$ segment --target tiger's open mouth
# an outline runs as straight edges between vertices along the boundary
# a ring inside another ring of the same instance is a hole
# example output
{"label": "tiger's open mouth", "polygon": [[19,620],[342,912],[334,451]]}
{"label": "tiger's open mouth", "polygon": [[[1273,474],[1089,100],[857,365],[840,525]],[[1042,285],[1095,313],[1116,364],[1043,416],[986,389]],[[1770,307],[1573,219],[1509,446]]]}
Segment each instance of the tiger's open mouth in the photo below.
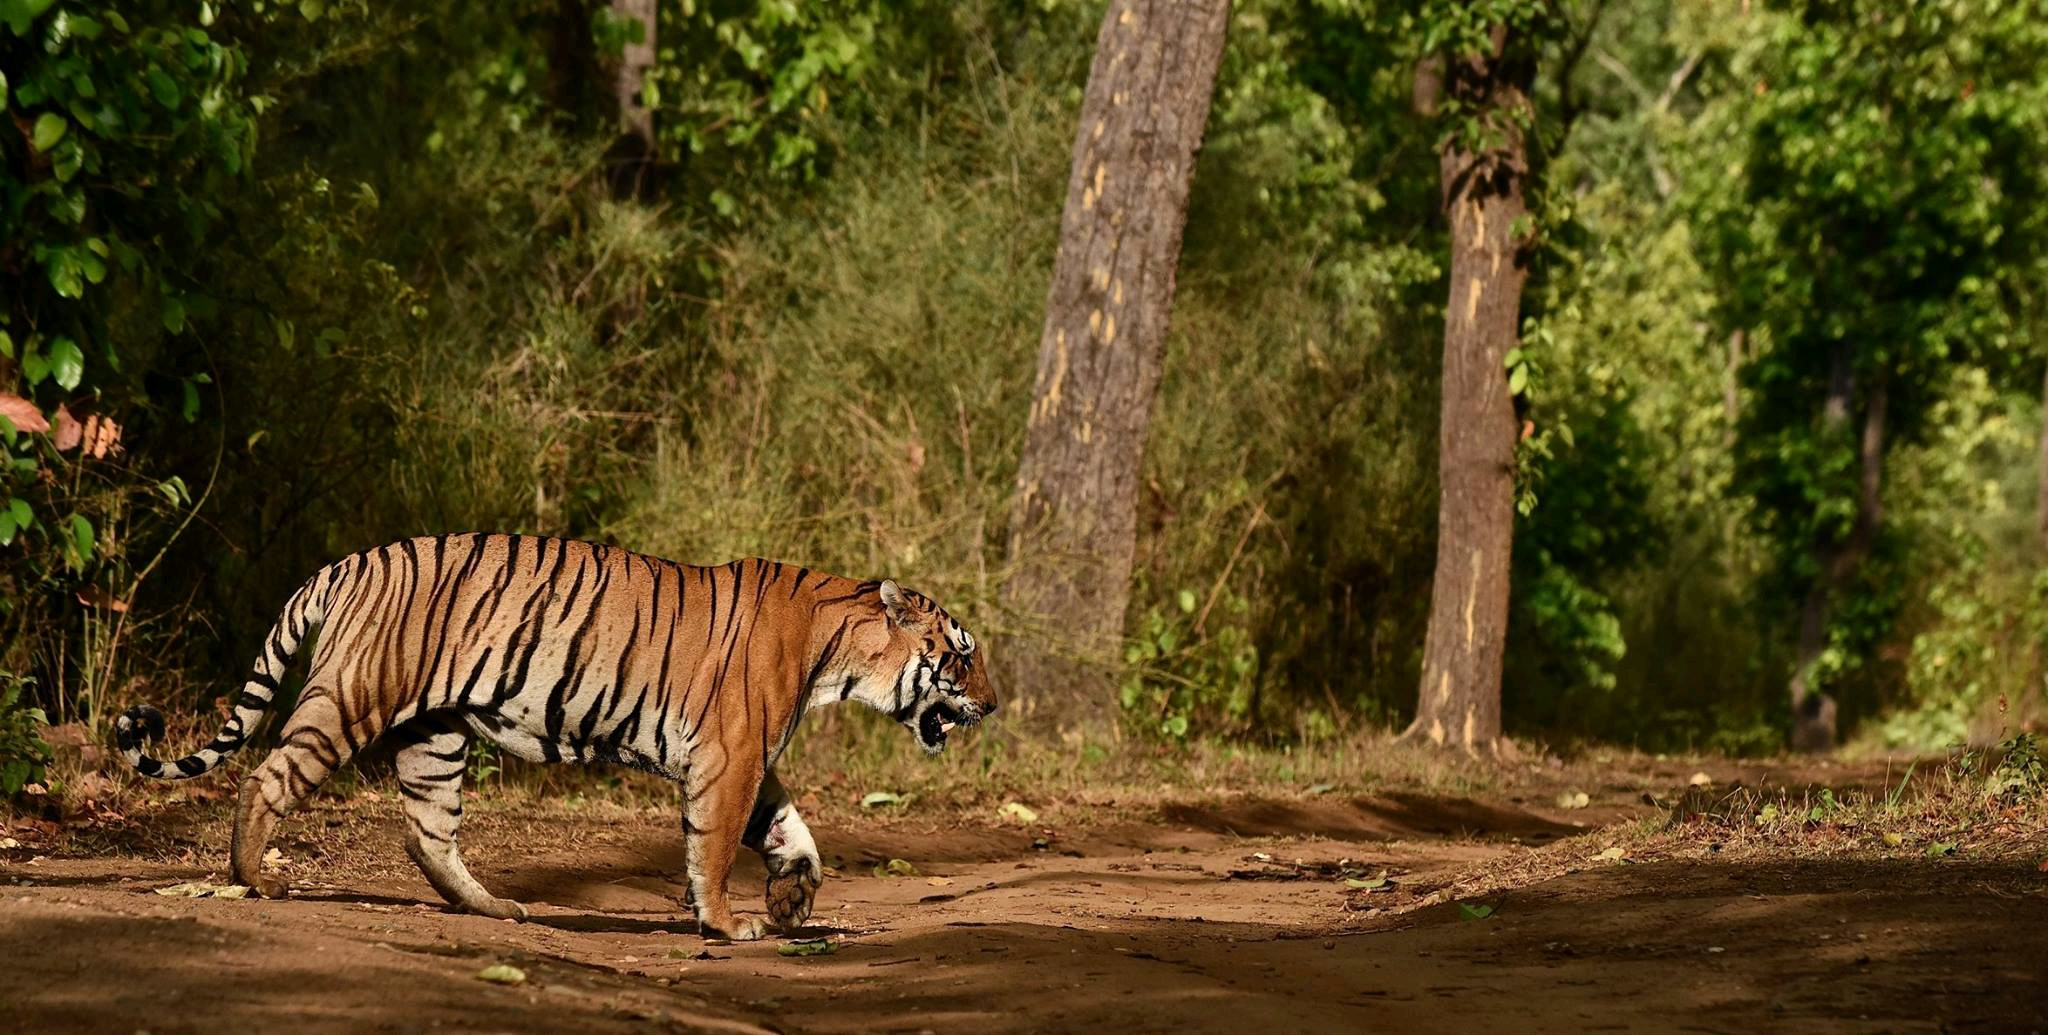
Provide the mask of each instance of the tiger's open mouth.
{"label": "tiger's open mouth", "polygon": [[975,725],[981,716],[971,710],[964,711],[941,699],[928,707],[920,714],[917,723],[917,732],[922,745],[929,753],[936,753],[945,747],[949,735],[956,727]]}

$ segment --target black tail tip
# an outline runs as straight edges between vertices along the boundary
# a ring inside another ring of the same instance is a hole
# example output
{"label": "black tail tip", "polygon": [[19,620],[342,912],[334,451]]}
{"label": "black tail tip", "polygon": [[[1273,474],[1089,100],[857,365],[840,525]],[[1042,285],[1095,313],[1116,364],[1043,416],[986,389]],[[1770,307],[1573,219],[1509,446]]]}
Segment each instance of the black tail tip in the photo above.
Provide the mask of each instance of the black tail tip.
{"label": "black tail tip", "polygon": [[131,750],[149,742],[153,742],[163,737],[166,731],[165,718],[159,710],[150,705],[138,705],[125,712],[118,720],[116,726],[117,745],[124,751]]}

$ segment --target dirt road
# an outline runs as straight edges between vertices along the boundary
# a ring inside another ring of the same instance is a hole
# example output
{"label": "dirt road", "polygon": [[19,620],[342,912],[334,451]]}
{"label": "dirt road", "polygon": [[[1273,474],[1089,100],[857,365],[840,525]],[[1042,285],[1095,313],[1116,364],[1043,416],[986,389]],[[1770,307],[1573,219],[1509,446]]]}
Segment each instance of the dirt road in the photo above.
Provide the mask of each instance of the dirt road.
{"label": "dirt road", "polygon": [[[2048,877],[2021,865],[1938,861],[1621,864],[1597,858],[1598,837],[1552,846],[1542,858],[1585,852],[1583,870],[1490,896],[1408,910],[1400,904],[1476,869],[1513,864],[1574,827],[1510,807],[1416,798],[1166,807],[1154,819],[1060,835],[993,825],[922,826],[910,819],[819,830],[831,877],[812,924],[838,951],[808,959],[778,956],[776,942],[705,946],[677,907],[683,859],[676,832],[658,811],[530,817],[485,804],[465,830],[466,853],[486,885],[539,905],[527,924],[447,914],[401,853],[395,804],[318,803],[278,843],[296,894],[285,902],[164,897],[156,888],[219,876],[219,809],[141,824],[146,833],[93,857],[34,857],[20,849],[0,853],[0,1030],[30,1032],[627,1031],[928,1032],[1380,1031],[2019,1032],[2048,1030]],[[1392,874],[1391,891],[1348,889],[1337,873]],[[524,970],[524,984],[492,985],[475,976],[497,962]],[[738,874],[745,909],[759,910],[759,868]],[[888,859],[910,862],[916,876],[875,876]]]}

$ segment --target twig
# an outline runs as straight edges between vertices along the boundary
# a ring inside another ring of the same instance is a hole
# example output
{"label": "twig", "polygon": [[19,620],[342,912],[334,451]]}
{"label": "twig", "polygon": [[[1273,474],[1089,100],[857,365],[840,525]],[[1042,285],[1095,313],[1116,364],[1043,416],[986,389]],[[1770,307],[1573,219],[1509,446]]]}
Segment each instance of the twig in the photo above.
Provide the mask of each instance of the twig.
{"label": "twig", "polygon": [[1194,630],[1198,636],[1204,634],[1206,621],[1236,563],[1240,558],[1250,536],[1267,511],[1262,499],[1256,506],[1254,512],[1246,524],[1225,566],[1215,581],[1209,594],[1195,621]]}
{"label": "twig", "polygon": [[[224,454],[227,427],[225,397],[217,367],[208,349],[201,343],[201,351],[207,358],[222,410],[216,453],[207,482],[198,499],[194,501],[182,520],[147,564],[134,576],[117,617],[105,651],[105,661],[99,683],[104,688],[111,684],[111,675],[121,638],[133,609],[133,602],[143,583],[164,558],[202,508],[215,487]],[[97,723],[99,715],[91,717]]]}

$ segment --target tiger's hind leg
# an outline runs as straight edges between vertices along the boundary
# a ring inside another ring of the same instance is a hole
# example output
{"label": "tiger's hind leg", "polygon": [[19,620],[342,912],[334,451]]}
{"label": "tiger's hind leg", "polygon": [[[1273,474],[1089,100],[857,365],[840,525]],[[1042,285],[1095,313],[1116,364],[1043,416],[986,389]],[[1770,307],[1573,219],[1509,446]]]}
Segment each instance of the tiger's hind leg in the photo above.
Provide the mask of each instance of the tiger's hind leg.
{"label": "tiger's hind leg", "polygon": [[309,687],[287,722],[282,741],[240,784],[231,860],[235,880],[266,898],[283,898],[286,884],[261,872],[261,861],[276,821],[299,804],[354,754],[354,748],[343,734],[341,718],[333,695],[325,690]]}
{"label": "tiger's hind leg", "polygon": [[811,915],[815,893],[822,881],[822,867],[814,841],[783,786],[772,771],[764,777],[742,842],[761,856],[767,869],[766,905],[770,919],[782,932],[794,934]]}
{"label": "tiger's hind leg", "polygon": [[462,720],[446,714],[431,714],[408,721],[392,730],[401,745],[394,758],[409,825],[406,850],[431,885],[452,905],[466,911],[498,919],[525,919],[529,914],[521,903],[491,895],[468,871],[460,856],[457,839],[462,813],[461,791],[470,732]]}

